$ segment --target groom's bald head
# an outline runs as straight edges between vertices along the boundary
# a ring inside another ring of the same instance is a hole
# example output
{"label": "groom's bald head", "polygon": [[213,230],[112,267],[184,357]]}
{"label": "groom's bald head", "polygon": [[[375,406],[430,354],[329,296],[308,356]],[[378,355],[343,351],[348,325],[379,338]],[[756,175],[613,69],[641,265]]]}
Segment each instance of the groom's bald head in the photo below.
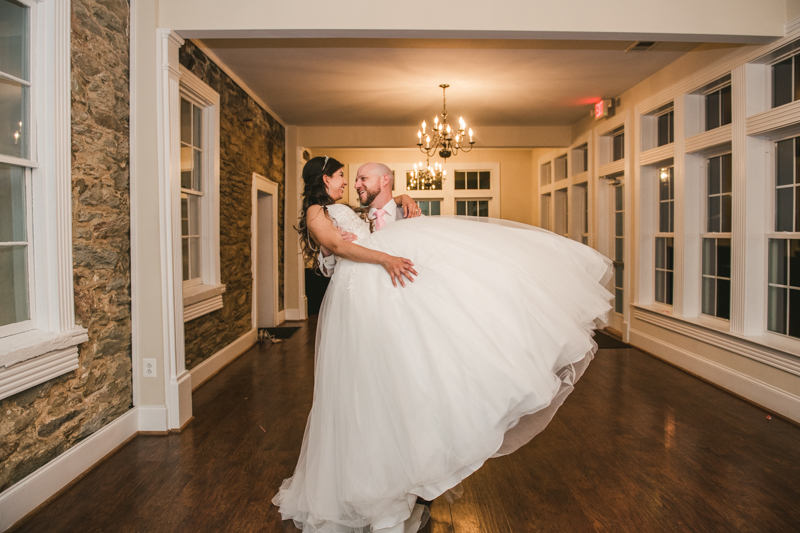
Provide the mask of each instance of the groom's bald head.
{"label": "groom's bald head", "polygon": [[394,178],[393,174],[390,168],[384,164],[378,163],[366,163],[358,169],[354,187],[358,193],[361,204],[380,208],[387,204],[392,198],[392,194]]}

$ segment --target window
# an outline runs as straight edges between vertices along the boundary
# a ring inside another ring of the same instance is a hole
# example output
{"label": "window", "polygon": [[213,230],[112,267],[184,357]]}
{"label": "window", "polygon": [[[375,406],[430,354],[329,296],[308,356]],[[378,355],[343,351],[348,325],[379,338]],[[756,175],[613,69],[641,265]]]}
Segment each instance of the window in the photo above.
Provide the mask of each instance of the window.
{"label": "window", "polygon": [[554,232],[563,236],[568,236],[568,228],[569,230],[568,219],[569,212],[568,203],[568,196],[567,189],[561,189],[554,192],[555,212],[555,225]]}
{"label": "window", "polygon": [[559,157],[554,160],[554,164],[555,166],[554,171],[555,175],[554,177],[554,181],[558,181],[563,180],[567,178],[567,154]]}
{"label": "window", "polygon": [[572,150],[573,158],[572,160],[573,164],[573,168],[572,175],[576,175],[588,170],[588,144],[584,144]]}
{"label": "window", "polygon": [[180,196],[181,240],[184,320],[188,321],[223,307],[222,294],[226,288],[220,282],[219,219],[219,95],[190,71],[181,66],[179,109],[179,122],[174,126],[180,130],[180,174],[170,179],[179,180]]}
{"label": "window", "polygon": [[422,214],[426,216],[439,216],[441,213],[441,200],[420,200],[415,200],[420,208]]}
{"label": "window", "polygon": [[416,172],[406,171],[406,190],[442,190],[443,186],[442,179],[438,177],[429,183],[426,182],[417,178]]}
{"label": "window", "polygon": [[487,190],[491,189],[491,171],[457,171],[455,173],[455,190]]}
{"label": "window", "polygon": [[575,186],[573,190],[576,204],[575,209],[579,211],[577,214],[579,218],[577,226],[580,232],[580,242],[585,245],[589,245],[589,227],[588,222],[589,218],[588,183],[582,183]]}
{"label": "window", "polygon": [[657,146],[660,147],[674,142],[674,110],[670,109],[669,111],[657,116]]}
{"label": "window", "polygon": [[731,103],[731,86],[728,85],[714,90],[705,95],[705,130],[708,131],[731,123],[732,118]]}
{"label": "window", "polygon": [[551,230],[550,219],[550,215],[551,195],[552,194],[549,193],[541,195],[541,210],[540,215],[541,225],[542,229]]}
{"label": "window", "polygon": [[624,159],[625,155],[624,150],[624,130],[614,133],[612,137],[612,161],[616,161]]}
{"label": "window", "polygon": [[773,65],[772,68],[772,108],[778,107],[796,100],[800,99],[800,71],[798,63],[798,56],[793,56]]}
{"label": "window", "polygon": [[800,160],[800,136],[776,142],[776,159],[775,232],[769,240],[768,311],[768,330],[800,339],[800,173],[796,167]]}
{"label": "window", "polygon": [[460,199],[456,201],[456,214],[462,216],[485,217],[489,217],[489,200],[472,200]]}
{"label": "window", "polygon": [[706,211],[706,232],[703,236],[702,263],[702,313],[724,319],[730,319],[731,269],[732,180],[732,154],[727,154],[711,158],[707,162]]}
{"label": "window", "polygon": [[615,272],[615,298],[614,309],[616,313],[622,314],[624,302],[624,193],[623,185],[617,185],[614,189],[614,257],[613,261]]}
{"label": "window", "polygon": [[200,249],[202,245],[201,240],[199,219],[203,194],[203,151],[202,147],[203,117],[202,109],[186,99],[182,97],[181,102],[181,211],[183,280],[190,285],[202,283],[201,273]]}
{"label": "window", "polygon": [[[0,0],[0,20],[5,21],[0,28],[0,100],[2,104],[0,118],[0,156],[7,156],[0,159],[0,303],[0,337],[33,328],[31,303],[33,286],[28,269],[33,263],[33,248],[29,240],[31,233],[31,172],[34,165],[29,136],[32,112],[30,108],[31,76],[30,37],[31,29],[31,8],[14,2]],[[17,159],[16,164],[4,164],[3,160],[9,161]]]}
{"label": "window", "polygon": [[552,164],[549,162],[541,166],[541,171],[540,182],[541,186],[548,185],[552,182]]}
{"label": "window", "polygon": [[655,241],[655,301],[671,305],[673,304],[674,249],[674,166],[659,169],[659,197],[658,204],[659,221]]}

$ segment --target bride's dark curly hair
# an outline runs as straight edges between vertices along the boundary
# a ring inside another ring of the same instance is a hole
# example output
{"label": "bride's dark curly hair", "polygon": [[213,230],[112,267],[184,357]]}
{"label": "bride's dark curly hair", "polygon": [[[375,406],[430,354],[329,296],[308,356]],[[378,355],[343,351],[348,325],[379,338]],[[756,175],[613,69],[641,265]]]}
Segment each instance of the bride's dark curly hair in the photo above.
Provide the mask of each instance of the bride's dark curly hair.
{"label": "bride's dark curly hair", "polygon": [[335,203],[327,191],[323,176],[331,176],[345,166],[334,158],[324,157],[314,157],[307,162],[303,169],[303,177],[304,187],[302,195],[302,207],[296,229],[299,234],[304,256],[313,260],[316,268],[317,264],[317,253],[319,249],[309,235],[306,218],[309,207],[314,205],[327,206]]}

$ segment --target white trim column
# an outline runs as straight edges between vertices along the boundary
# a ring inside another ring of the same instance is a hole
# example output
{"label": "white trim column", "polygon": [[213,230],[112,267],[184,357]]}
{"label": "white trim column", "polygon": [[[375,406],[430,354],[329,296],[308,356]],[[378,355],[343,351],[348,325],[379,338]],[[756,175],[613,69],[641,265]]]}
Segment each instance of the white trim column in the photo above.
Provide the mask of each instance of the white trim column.
{"label": "white trim column", "polygon": [[180,239],[175,237],[181,235],[180,202],[180,87],[179,48],[185,42],[171,30],[159,29],[157,49],[161,64],[158,73],[158,92],[157,103],[158,125],[159,193],[161,254],[163,343],[166,358],[164,371],[168,429],[179,429],[192,418],[191,377],[185,366],[182,273],[182,252]]}

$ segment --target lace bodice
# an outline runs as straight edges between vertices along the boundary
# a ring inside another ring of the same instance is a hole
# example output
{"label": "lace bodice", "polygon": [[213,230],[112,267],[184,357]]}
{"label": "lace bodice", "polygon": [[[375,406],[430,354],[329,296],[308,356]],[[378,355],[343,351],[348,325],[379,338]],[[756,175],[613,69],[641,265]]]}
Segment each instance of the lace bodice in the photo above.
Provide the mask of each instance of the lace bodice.
{"label": "lace bodice", "polygon": [[370,228],[369,223],[365,221],[351,208],[344,204],[333,204],[326,207],[328,214],[338,228],[354,234],[361,240],[370,234]]}

